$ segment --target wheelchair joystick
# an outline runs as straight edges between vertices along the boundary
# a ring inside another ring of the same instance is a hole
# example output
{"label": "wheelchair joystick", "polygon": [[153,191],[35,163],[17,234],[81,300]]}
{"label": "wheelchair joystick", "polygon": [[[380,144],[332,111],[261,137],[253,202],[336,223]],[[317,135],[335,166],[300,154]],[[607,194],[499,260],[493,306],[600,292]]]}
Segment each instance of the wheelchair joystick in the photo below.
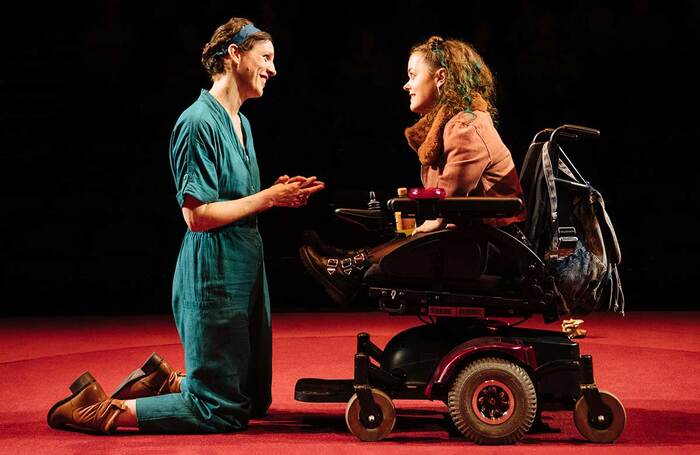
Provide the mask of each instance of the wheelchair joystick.
{"label": "wheelchair joystick", "polygon": [[335,213],[339,218],[359,225],[367,231],[378,233],[383,238],[391,238],[394,236],[393,221],[382,207],[382,203],[377,199],[374,190],[369,193],[370,198],[367,204],[367,209],[341,208],[336,208]]}
{"label": "wheelchair joystick", "polygon": [[370,199],[368,202],[368,209],[371,210],[381,210],[381,204],[376,198],[375,193],[374,191],[370,191],[369,195]]}

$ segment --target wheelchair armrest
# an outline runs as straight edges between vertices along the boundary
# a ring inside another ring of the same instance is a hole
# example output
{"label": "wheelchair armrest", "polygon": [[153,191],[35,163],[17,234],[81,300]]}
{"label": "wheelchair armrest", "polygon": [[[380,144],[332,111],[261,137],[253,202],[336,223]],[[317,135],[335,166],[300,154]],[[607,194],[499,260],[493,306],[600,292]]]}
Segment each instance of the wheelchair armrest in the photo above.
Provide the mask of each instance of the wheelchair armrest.
{"label": "wheelchair armrest", "polygon": [[402,217],[414,217],[422,219],[431,219],[454,216],[478,218],[484,217],[495,218],[512,216],[524,206],[521,199],[513,197],[454,197],[441,199],[422,199],[394,198],[387,201],[387,206],[390,211],[398,211],[402,213]]}

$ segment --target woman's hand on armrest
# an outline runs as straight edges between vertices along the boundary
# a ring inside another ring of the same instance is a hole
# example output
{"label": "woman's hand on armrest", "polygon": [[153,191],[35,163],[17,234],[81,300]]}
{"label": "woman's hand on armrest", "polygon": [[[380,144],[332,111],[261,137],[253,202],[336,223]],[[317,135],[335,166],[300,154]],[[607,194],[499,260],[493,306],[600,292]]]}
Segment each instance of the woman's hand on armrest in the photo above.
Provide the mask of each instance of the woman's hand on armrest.
{"label": "woman's hand on armrest", "polygon": [[445,228],[445,220],[442,218],[438,218],[434,220],[427,220],[419,226],[413,231],[412,236],[420,233],[424,233],[436,231]]}

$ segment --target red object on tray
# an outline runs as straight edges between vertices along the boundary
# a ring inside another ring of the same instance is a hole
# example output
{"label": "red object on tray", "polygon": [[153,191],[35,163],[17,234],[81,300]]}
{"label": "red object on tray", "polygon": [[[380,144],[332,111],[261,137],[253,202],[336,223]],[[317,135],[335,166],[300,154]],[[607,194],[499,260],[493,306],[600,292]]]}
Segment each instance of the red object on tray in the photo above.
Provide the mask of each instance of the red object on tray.
{"label": "red object on tray", "polygon": [[409,189],[407,194],[408,198],[413,199],[443,199],[446,197],[446,193],[444,189],[440,188],[432,187],[426,188],[413,188]]}

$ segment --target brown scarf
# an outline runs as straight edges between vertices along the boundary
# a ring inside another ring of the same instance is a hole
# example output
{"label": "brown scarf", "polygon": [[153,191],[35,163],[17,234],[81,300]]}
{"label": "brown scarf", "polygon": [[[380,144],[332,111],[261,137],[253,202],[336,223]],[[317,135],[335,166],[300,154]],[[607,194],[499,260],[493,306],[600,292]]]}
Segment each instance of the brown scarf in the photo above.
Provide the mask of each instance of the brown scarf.
{"label": "brown scarf", "polygon": [[428,121],[428,116],[421,117],[413,126],[406,128],[405,135],[410,146],[417,154],[422,165],[427,165],[432,167],[436,166],[443,152],[443,135],[444,127],[448,120],[452,117],[448,112],[447,106],[442,106],[438,111],[430,124]]}
{"label": "brown scarf", "polygon": [[[411,148],[417,152],[421,164],[433,167],[437,167],[444,150],[443,139],[443,135],[445,124],[452,118],[455,113],[453,109],[449,109],[445,104],[439,109],[431,123],[428,122],[427,115],[420,118],[413,126],[406,128],[405,132],[405,136]],[[472,93],[472,110],[487,111],[488,104],[479,93]]]}

